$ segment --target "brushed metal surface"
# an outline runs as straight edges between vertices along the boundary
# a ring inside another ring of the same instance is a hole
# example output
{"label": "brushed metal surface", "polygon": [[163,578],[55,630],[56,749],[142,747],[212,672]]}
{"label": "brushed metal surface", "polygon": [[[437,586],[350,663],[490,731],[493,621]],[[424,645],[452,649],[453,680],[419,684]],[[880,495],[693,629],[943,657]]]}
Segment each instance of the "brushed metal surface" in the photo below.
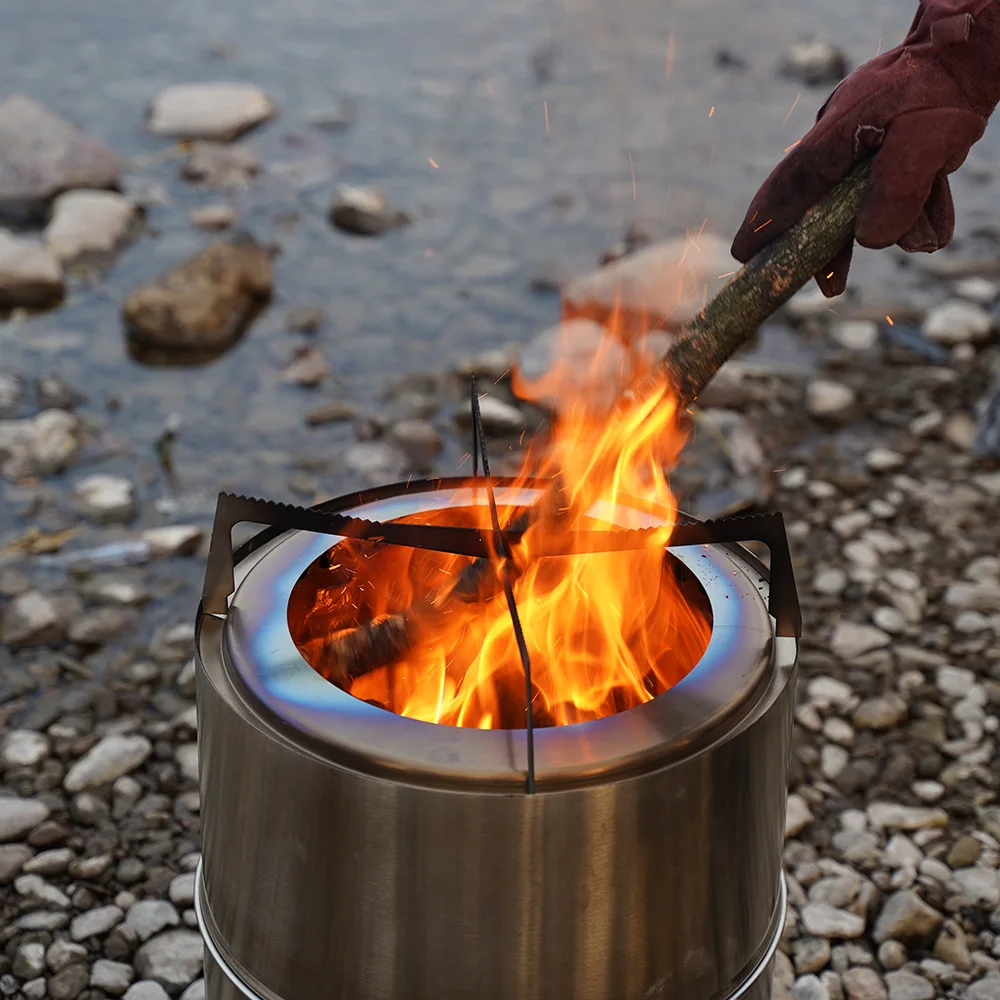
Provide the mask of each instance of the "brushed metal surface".
{"label": "brushed metal surface", "polygon": [[[226,654],[227,621],[203,615],[197,637],[198,715],[203,847],[201,915],[215,952],[205,965],[209,1000],[317,1000],[727,1000],[742,989],[741,1000],[770,1000],[769,951],[785,914],[779,894],[797,643],[754,628],[733,637],[730,666],[753,662],[760,689],[698,745],[680,744],[669,763],[646,756],[639,770],[608,772],[602,749],[571,785],[554,781],[531,796],[511,784],[476,781],[425,764],[404,776],[350,755],[269,711],[252,695]],[[759,567],[721,547],[712,555],[742,587],[747,621],[767,619]],[[482,736],[504,735],[421,725],[432,731]],[[513,756],[506,767],[514,774],[524,765]],[[657,736],[669,744],[673,734],[662,725]],[[670,701],[672,690],[643,708]],[[701,708],[709,715],[717,705],[709,698]],[[389,718],[388,740],[400,731]]]}

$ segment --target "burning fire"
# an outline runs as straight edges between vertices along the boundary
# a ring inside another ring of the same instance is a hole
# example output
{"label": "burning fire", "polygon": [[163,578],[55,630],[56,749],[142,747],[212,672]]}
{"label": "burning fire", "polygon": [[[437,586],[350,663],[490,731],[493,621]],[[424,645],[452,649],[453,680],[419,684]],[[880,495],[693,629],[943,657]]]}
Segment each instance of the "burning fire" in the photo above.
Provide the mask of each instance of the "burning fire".
{"label": "burning fire", "polygon": [[[565,725],[603,717],[647,702],[675,684],[700,660],[712,630],[706,612],[693,601],[663,551],[673,527],[671,517],[639,550],[535,558],[544,538],[619,526],[634,497],[673,513],[677,507],[664,470],[673,467],[686,437],[666,383],[629,408],[609,407],[574,365],[560,363],[537,383],[514,382],[520,398],[558,400],[558,417],[547,440],[529,444],[519,483],[535,476],[556,478],[562,486],[560,509],[529,526],[514,554],[514,593],[531,660],[533,688],[532,714],[536,725]],[[503,729],[524,728],[525,684],[522,664],[503,591],[492,599],[467,603],[446,599],[469,558],[344,540],[298,582],[288,607],[293,639],[308,662],[327,677],[323,654],[331,640],[367,623],[383,622],[413,606],[429,609],[403,657],[342,683],[351,694],[410,718],[453,726]],[[591,370],[607,386],[607,366],[618,365],[619,382],[649,375],[651,370],[609,337],[593,356]],[[486,504],[449,509],[411,519],[488,527]],[[593,514],[614,505],[616,523],[603,522]],[[507,523],[513,512],[501,509],[501,523]]]}

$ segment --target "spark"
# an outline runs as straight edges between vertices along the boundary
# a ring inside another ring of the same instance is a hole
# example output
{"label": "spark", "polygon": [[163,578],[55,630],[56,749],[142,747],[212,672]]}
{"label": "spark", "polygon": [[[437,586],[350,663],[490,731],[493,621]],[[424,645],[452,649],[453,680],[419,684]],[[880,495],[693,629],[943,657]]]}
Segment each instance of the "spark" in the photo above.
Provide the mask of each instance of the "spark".
{"label": "spark", "polygon": [[631,174],[633,193],[633,201],[636,202],[637,197],[636,182],[635,171],[632,153],[628,152]]}
{"label": "spark", "polygon": [[890,315],[886,315],[885,319],[890,326],[894,326],[894,322]]}
{"label": "spark", "polygon": [[835,272],[831,271],[830,273],[825,276],[827,280],[833,277]]}
{"label": "spark", "polygon": [[876,54],[876,59],[880,55],[883,38],[880,36],[877,47]]}
{"label": "spark", "polygon": [[459,458],[457,464],[459,468],[466,463],[471,457],[470,453],[466,452]]}
{"label": "spark", "polygon": [[550,131],[549,115],[548,104],[547,100],[544,100],[543,103],[545,125],[545,129],[547,136]]}
{"label": "spark", "polygon": [[802,95],[801,96],[801,92],[796,96],[789,110],[784,119],[783,124],[787,124],[799,101]]}
{"label": "spark", "polygon": [[712,118],[717,107],[713,105],[710,110],[708,116],[710,118]]}
{"label": "spark", "polygon": [[800,139],[790,145],[783,150],[784,153],[788,153],[789,151],[793,149],[800,144],[802,140]]}
{"label": "spark", "polygon": [[428,160],[429,164],[435,169],[439,169],[439,165],[434,159],[429,157]]}
{"label": "spark", "polygon": [[498,383],[510,373],[511,369],[507,368],[494,382],[495,385],[500,384]]}
{"label": "spark", "polygon": [[729,277],[737,273],[735,270],[716,276],[720,280]]}
{"label": "spark", "polygon": [[754,233],[758,232],[764,228],[768,225],[774,220],[769,219],[753,230]]}

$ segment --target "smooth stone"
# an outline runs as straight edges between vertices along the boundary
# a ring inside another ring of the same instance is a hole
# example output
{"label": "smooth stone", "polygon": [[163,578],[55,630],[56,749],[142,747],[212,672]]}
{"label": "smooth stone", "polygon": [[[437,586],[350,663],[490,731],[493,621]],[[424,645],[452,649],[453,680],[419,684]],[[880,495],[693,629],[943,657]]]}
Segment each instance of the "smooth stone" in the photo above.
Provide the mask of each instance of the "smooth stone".
{"label": "smooth stone", "polygon": [[249,83],[239,82],[215,81],[174,85],[160,91],[150,104],[147,129],[157,135],[188,139],[232,140],[277,114],[277,106],[261,89]]}
{"label": "smooth stone", "polygon": [[23,223],[29,217],[37,218],[51,200],[63,191],[80,188],[113,188],[117,183],[120,167],[118,156],[109,148],[95,140],[42,104],[22,94],[13,94],[0,103],[0,216],[7,216]]}
{"label": "smooth stone", "polygon": [[73,964],[86,960],[88,952],[85,947],[77,943],[68,941],[63,938],[57,938],[49,947],[46,953],[46,962],[50,971],[56,973]]}
{"label": "smooth stone", "polygon": [[186,180],[210,187],[226,189],[240,189],[246,187],[260,169],[260,161],[255,152],[245,146],[211,142],[196,142],[182,172]]}
{"label": "smooth stone", "polygon": [[0,797],[0,843],[16,840],[46,820],[50,814],[49,807],[41,800],[10,797]]}
{"label": "smooth stone", "polygon": [[180,918],[174,906],[165,900],[148,899],[137,902],[129,909],[125,919],[125,926],[135,933],[141,943],[166,929],[180,925]]}
{"label": "smooth stone", "polygon": [[791,45],[782,57],[779,66],[779,73],[783,76],[789,77],[811,86],[836,83],[843,79],[848,71],[847,59],[843,52],[831,43],[815,38],[802,39]]}
{"label": "smooth stone", "polygon": [[939,930],[943,922],[943,917],[926,903],[912,890],[902,890],[891,896],[886,902],[876,921],[873,933],[874,940],[878,943],[891,939],[904,943],[919,943],[931,939]]}
{"label": "smooth stone", "polygon": [[329,215],[330,222],[338,229],[356,235],[371,237],[381,235],[393,229],[409,225],[412,220],[408,214],[392,207],[381,193],[372,189],[343,185],[339,185],[336,191]]}
{"label": "smooth stone", "polygon": [[45,945],[35,942],[28,942],[20,945],[15,953],[11,968],[14,974],[23,980],[29,980],[42,975],[45,970]]}
{"label": "smooth stone", "polygon": [[886,632],[873,626],[846,621],[840,621],[835,626],[830,642],[831,651],[836,658],[848,661],[854,660],[872,651],[886,647],[890,644],[891,638]]}
{"label": "smooth stone", "polygon": [[410,461],[417,469],[429,469],[444,447],[441,436],[431,423],[425,420],[415,418],[401,421],[393,426],[388,435],[389,439]]}
{"label": "smooth stone", "polygon": [[205,1000],[206,994],[206,985],[204,979],[199,979],[190,985],[181,995],[180,1000]]}
{"label": "smooth stone", "polygon": [[144,978],[160,981],[169,990],[178,990],[191,984],[202,973],[204,945],[200,933],[183,929],[176,929],[167,931],[150,939],[139,948],[134,958],[135,970]]}
{"label": "smooth stone", "polygon": [[864,933],[866,922],[864,918],[852,912],[834,907],[826,903],[818,902],[809,902],[801,911],[802,925],[808,933],[818,937],[851,939],[859,937]]}
{"label": "smooth stone", "polygon": [[53,1000],[75,1000],[88,985],[90,972],[86,964],[75,964],[67,967],[49,979],[47,983],[48,996]]}
{"label": "smooth stone", "polygon": [[66,871],[75,856],[74,852],[69,848],[55,848],[39,853],[24,863],[22,869],[27,874],[35,874],[46,876],[60,874]]}
{"label": "smooth stone", "polygon": [[909,708],[905,699],[895,692],[888,692],[883,695],[865,700],[860,704],[854,713],[852,721],[857,728],[883,731],[897,727],[907,720],[909,713]]}
{"label": "smooth stone", "polygon": [[818,973],[828,964],[831,954],[831,946],[826,939],[814,937],[804,937],[792,943],[792,951],[796,972],[800,974]]}
{"label": "smooth stone", "polygon": [[994,973],[968,986],[964,994],[964,1000],[1000,1000],[1000,975]]}
{"label": "smooth stone", "polygon": [[52,910],[68,909],[70,905],[70,899],[61,890],[47,882],[39,875],[27,874],[14,879],[14,888],[17,893],[30,901]]}
{"label": "smooth stone", "polygon": [[711,300],[740,266],[730,255],[729,240],[703,232],[696,242],[681,238],[654,243],[571,282],[565,290],[563,306],[566,319],[587,318],[603,324],[616,323],[616,332],[623,332],[628,338],[655,328],[676,329],[689,321],[700,311],[704,298]]}
{"label": "smooth stone", "polygon": [[841,346],[849,350],[861,352],[871,350],[878,344],[878,326],[875,322],[867,320],[846,320],[832,326],[831,333],[834,340]]}
{"label": "smooth stone", "polygon": [[0,885],[6,884],[22,871],[24,865],[34,854],[33,849],[26,844],[0,844]]}
{"label": "smooth stone", "polygon": [[788,795],[786,806],[785,835],[786,839],[795,837],[813,822],[813,815],[804,799],[795,793]]}
{"label": "smooth stone", "polygon": [[174,354],[215,352],[225,348],[239,336],[270,296],[273,282],[272,262],[269,252],[248,238],[231,242],[214,243],[171,269],[160,277],[135,289],[126,299],[122,314],[129,336],[139,343]]}
{"label": "smooth stone", "polygon": [[194,871],[176,876],[171,882],[169,888],[169,897],[172,903],[179,907],[193,907],[195,896],[195,885],[196,875]]}
{"label": "smooth stone", "polygon": [[236,222],[236,211],[232,206],[222,203],[204,205],[189,212],[189,220],[195,227],[208,231],[221,231],[230,227]]}
{"label": "smooth stone", "polygon": [[952,300],[932,309],[924,321],[923,332],[930,340],[950,346],[959,344],[978,343],[989,338],[993,329],[993,319],[989,312],[980,306],[970,302],[961,300]]}
{"label": "smooth stone", "polygon": [[807,384],[805,401],[808,412],[814,417],[820,420],[836,422],[848,417],[853,411],[856,401],[856,395],[850,387],[830,380],[817,379]]}
{"label": "smooth stone", "polygon": [[199,780],[198,759],[198,747],[196,743],[189,743],[178,747],[175,751],[175,759],[183,777],[192,782],[197,784]]}
{"label": "smooth stone", "polygon": [[204,535],[203,528],[191,525],[172,525],[147,529],[142,532],[142,539],[149,545],[151,558],[162,558],[191,555],[197,552]]}
{"label": "smooth stone", "polygon": [[0,760],[6,767],[21,767],[34,768],[48,756],[50,751],[50,741],[44,734],[31,730],[11,730],[4,736],[0,749]]}
{"label": "smooth stone", "polygon": [[830,1000],[827,988],[817,976],[811,974],[802,976],[796,980],[791,988],[790,995],[794,1000]]}
{"label": "smooth stone", "polygon": [[54,203],[52,217],[43,235],[45,245],[56,260],[66,264],[89,258],[107,259],[126,244],[134,228],[138,209],[131,199],[111,191],[74,190],[60,195]]}
{"label": "smooth stone", "polygon": [[948,826],[948,814],[940,808],[912,807],[886,802],[872,802],[867,808],[867,815],[872,825],[881,828],[910,831]]}
{"label": "smooth stone", "polygon": [[962,895],[978,905],[991,908],[1000,905],[1000,870],[990,869],[982,867],[970,867],[953,871],[953,878]]}
{"label": "smooth stone", "polygon": [[288,383],[294,383],[307,388],[314,388],[322,383],[330,374],[331,368],[320,348],[313,344],[304,344],[297,347],[290,360],[280,374],[280,381]]}
{"label": "smooth stone", "polygon": [[135,490],[133,484],[125,478],[104,474],[93,474],[74,483],[71,493],[79,508],[89,519],[101,524],[126,523],[134,517],[136,512]]}
{"label": "smooth stone", "polygon": [[73,941],[80,942],[106,934],[120,923],[124,916],[124,912],[120,907],[113,905],[106,905],[85,912],[74,918],[70,926],[70,936]]}
{"label": "smooth stone", "polygon": [[863,967],[856,967],[848,970],[842,975],[843,985],[850,1000],[886,1000],[887,996],[886,988],[881,976],[874,969]]}
{"label": "smooth stone", "polygon": [[159,983],[152,980],[143,980],[138,982],[133,983],[124,994],[124,1000],[170,1000],[169,995]]}
{"label": "smooth stone", "polygon": [[[899,969],[905,964],[907,957],[906,947],[899,942],[889,939],[880,945],[878,951],[878,961],[883,968],[890,971]],[[891,992],[892,987],[887,975],[887,983]]]}
{"label": "smooth stone", "polygon": [[145,737],[138,735],[111,735],[104,738],[71,766],[63,781],[64,789],[73,793],[106,785],[141,766],[152,752],[152,745]]}
{"label": "smooth stone", "polygon": [[6,475],[12,470],[14,479],[29,474],[46,476],[65,470],[76,458],[80,445],[79,439],[80,419],[74,414],[61,409],[46,409],[31,418],[0,421],[0,473]]}
{"label": "smooth stone", "polygon": [[58,304],[64,296],[64,280],[60,263],[49,249],[33,240],[17,236],[7,230],[0,229],[0,308],[45,308]]}
{"label": "smooth stone", "polygon": [[124,994],[134,978],[135,974],[130,965],[120,962],[101,958],[95,961],[91,969],[90,985],[112,996],[120,996]]}

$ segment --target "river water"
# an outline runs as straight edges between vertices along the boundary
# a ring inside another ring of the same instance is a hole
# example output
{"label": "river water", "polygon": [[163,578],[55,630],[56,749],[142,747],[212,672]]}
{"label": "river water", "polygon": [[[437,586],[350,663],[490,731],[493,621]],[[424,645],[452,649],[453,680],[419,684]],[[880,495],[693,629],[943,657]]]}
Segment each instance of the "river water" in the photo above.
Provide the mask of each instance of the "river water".
{"label": "river water", "polygon": [[[154,442],[171,413],[183,419],[175,456],[180,493],[209,497],[222,487],[286,497],[289,469],[303,456],[329,456],[331,473],[320,484],[330,491],[355,485],[336,460],[354,435],[350,423],[306,430],[303,415],[320,400],[338,398],[371,408],[389,375],[446,368],[465,355],[528,338],[558,317],[558,300],[529,290],[531,275],[554,262],[569,275],[590,268],[633,218],[663,237],[702,227],[731,235],[757,185],[785,148],[806,131],[829,88],[808,89],[775,73],[781,50],[810,31],[841,46],[855,65],[901,38],[914,12],[911,0],[814,2],[709,0],[516,0],[415,2],[411,0],[176,0],[169,4],[112,0],[3,0],[5,29],[0,35],[0,95],[20,90],[48,104],[127,157],[130,189],[163,189],[144,233],[97,286],[74,287],[65,305],[53,313],[0,326],[2,365],[33,376],[52,371],[87,392],[89,413],[100,416],[113,396],[121,409],[105,415],[110,428],[129,443],[126,452],[100,466],[137,477],[147,502],[170,490],[154,472]],[[163,85],[209,79],[244,79],[262,86],[282,107],[279,118],[247,139],[264,163],[264,174],[237,202],[243,226],[279,245],[273,305],[241,343],[220,360],[199,369],[147,368],[129,359],[118,315],[128,291],[208,242],[186,218],[192,207],[219,199],[179,181],[180,158],[142,129],[145,104]],[[417,218],[413,226],[380,239],[363,241],[332,230],[325,218],[332,192],[338,182],[373,184]],[[330,317],[316,339],[335,370],[333,379],[313,393],[277,378],[296,341],[281,326],[289,308],[321,305]],[[919,294],[918,280],[889,253],[859,255],[855,279],[864,293]],[[961,237],[989,221],[992,184],[956,181]],[[352,127],[335,133],[310,126],[311,117],[346,99],[356,107]],[[746,61],[745,71],[719,69],[713,55],[724,46]],[[976,150],[979,163],[996,162],[998,139],[993,134]],[[551,65],[551,80],[537,80],[532,54]],[[17,527],[9,508],[0,518],[0,536]]]}

